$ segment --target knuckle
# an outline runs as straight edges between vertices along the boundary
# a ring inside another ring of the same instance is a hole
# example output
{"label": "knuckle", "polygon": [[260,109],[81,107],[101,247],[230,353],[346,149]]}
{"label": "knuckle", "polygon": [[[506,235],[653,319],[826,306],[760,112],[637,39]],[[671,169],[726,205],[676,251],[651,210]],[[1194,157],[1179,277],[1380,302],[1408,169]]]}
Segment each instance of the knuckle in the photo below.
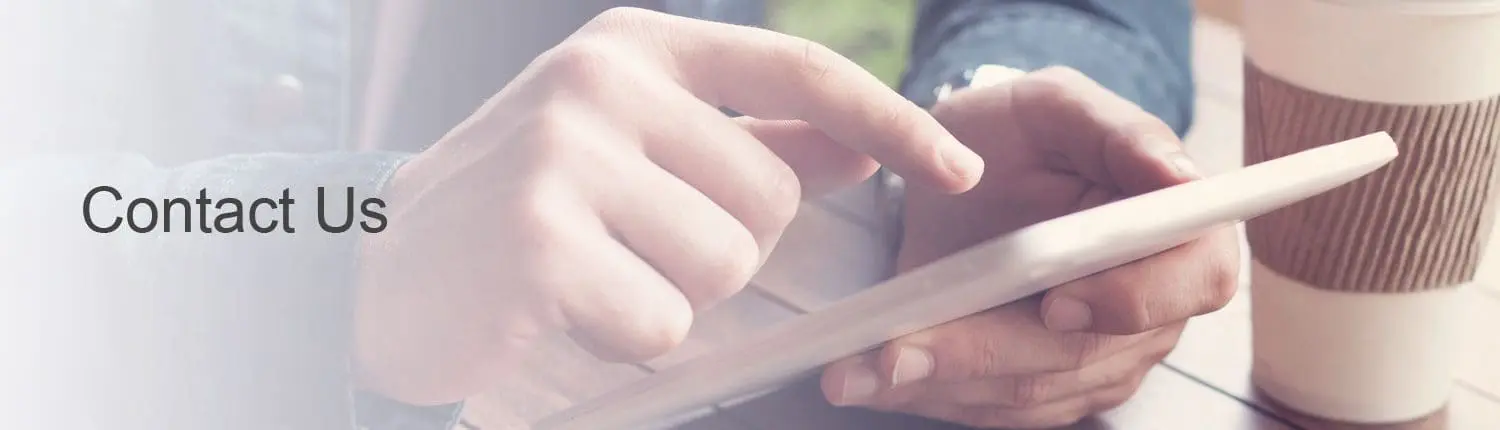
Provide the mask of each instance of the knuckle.
{"label": "knuckle", "polygon": [[1237,247],[1227,252],[1219,253],[1217,257],[1210,262],[1209,272],[1206,280],[1209,288],[1209,303],[1205,313],[1219,310],[1227,306],[1237,293],[1239,285],[1239,260]]}
{"label": "knuckle", "polygon": [[[878,115],[879,123],[899,133],[911,135],[916,133],[920,128],[923,116],[918,115],[914,115],[912,110],[908,106],[900,104],[882,108]],[[936,145],[923,145],[929,148],[930,155],[937,156]]]}
{"label": "knuckle", "polygon": [[525,123],[523,133],[539,150],[536,155],[551,155],[562,145],[573,140],[574,128],[568,125],[566,119],[568,115],[564,108],[552,105],[544,105],[534,111]]}
{"label": "knuckle", "polygon": [[[977,340],[958,340],[950,337],[933,346],[935,362],[946,364],[937,366],[938,373],[948,373],[943,378],[953,380],[963,380],[989,377],[1003,374],[1006,370],[1002,364],[1005,346],[1000,344],[1004,341],[987,337]],[[964,332],[956,335],[970,337],[976,334]]]}
{"label": "knuckle", "polygon": [[1147,369],[1164,361],[1174,350],[1176,346],[1176,342],[1164,342],[1145,355],[1140,367]]}
{"label": "knuckle", "polygon": [[520,236],[520,242],[531,252],[523,253],[524,257],[552,261],[548,266],[554,266],[562,263],[564,259],[556,257],[562,250],[563,237],[567,236],[572,226],[562,214],[563,210],[558,202],[559,198],[550,188],[540,183],[524,184],[525,188],[509,206],[507,223],[518,227],[508,230]]}
{"label": "knuckle", "polygon": [[1129,391],[1123,391],[1119,393],[1109,393],[1104,395],[1096,401],[1094,408],[1094,412],[1102,412],[1114,409],[1123,405],[1132,397],[1134,390]]}
{"label": "knuckle", "polygon": [[1085,333],[1080,333],[1067,336],[1065,352],[1066,356],[1062,361],[1067,366],[1067,370],[1075,370],[1082,369],[1097,360],[1104,351],[1109,340],[1108,336]]}
{"label": "knuckle", "polygon": [[692,323],[692,311],[687,309],[669,311],[655,310],[648,312],[636,313],[636,332],[640,334],[631,351],[626,352],[629,358],[639,360],[657,357],[665,354],[676,348],[685,341]]}
{"label": "knuckle", "polygon": [[[576,260],[576,226],[561,220],[568,218],[561,213],[559,206],[544,196],[548,192],[528,192],[510,203],[498,221],[515,226],[501,233],[505,263],[499,275],[512,280],[539,287],[524,289],[509,299],[522,303],[551,303],[562,298],[567,286],[574,284],[575,271],[571,262]],[[455,240],[472,242],[468,249],[484,249],[495,245],[479,242],[484,240],[480,235],[458,236]]]}
{"label": "knuckle", "polygon": [[[893,140],[921,141],[926,120],[936,117],[911,109],[909,105],[895,104],[877,104],[869,107],[880,110],[871,115],[883,129],[889,131]],[[901,145],[902,157],[910,157],[915,160],[942,160],[941,145],[921,144],[923,145]],[[954,134],[961,139],[967,138],[971,134],[984,128],[965,129],[968,118],[956,118],[949,116],[944,118]]]}
{"label": "knuckle", "polygon": [[710,269],[708,284],[713,288],[713,299],[729,296],[743,288],[758,269],[761,261],[761,253],[759,247],[753,237],[747,233],[741,234],[731,234],[729,240],[722,255],[713,259],[709,265]]}
{"label": "knuckle", "polygon": [[516,197],[508,206],[511,222],[526,228],[515,230],[529,232],[533,236],[543,239],[555,237],[561,228],[556,206],[550,192],[539,178],[527,178],[528,183],[520,184]]}
{"label": "knuckle", "polygon": [[1101,412],[1119,407],[1129,401],[1138,392],[1147,372],[1143,370],[1099,394],[1099,397],[1094,400],[1091,412]]}
{"label": "knuckle", "polygon": [[1216,270],[1211,283],[1212,295],[1207,307],[1203,313],[1207,313],[1217,311],[1227,307],[1235,295],[1238,288],[1238,282],[1237,277],[1232,270]]}
{"label": "knuckle", "polygon": [[1107,332],[1115,334],[1136,334],[1152,329],[1158,323],[1152,312],[1153,303],[1160,300],[1156,295],[1152,282],[1145,281],[1136,274],[1128,272],[1107,272],[1098,278],[1099,285],[1092,285],[1105,296],[1097,302],[1109,304],[1107,311],[1102,311],[1095,316],[1107,320],[1101,324],[1107,327]]}
{"label": "knuckle", "polygon": [[671,280],[683,294],[694,309],[702,310],[734,295],[746,286],[759,268],[762,260],[760,249],[754,237],[738,223],[732,226],[721,224],[713,226],[713,230],[725,232],[714,236],[720,241],[711,245],[704,243],[705,247],[687,257],[692,260],[691,270],[673,274]]}
{"label": "knuckle", "polygon": [[1016,376],[1010,391],[1000,400],[1003,405],[1014,408],[1026,408],[1038,405],[1046,401],[1049,394],[1053,388],[1051,383],[1046,378],[1039,375]]}
{"label": "knuckle", "polygon": [[675,348],[683,343],[687,339],[694,319],[691,309],[685,307],[677,311],[665,313],[671,317],[665,319],[661,326],[661,330],[660,334],[663,340],[663,344],[667,350]]}
{"label": "knuckle", "polygon": [[585,137],[577,123],[568,119],[579,117],[570,114],[569,109],[555,106],[542,106],[531,113],[520,128],[521,144],[507,156],[512,158],[511,163],[521,163],[521,170],[528,170],[535,174],[541,174],[558,166],[578,161],[573,159],[583,154],[583,150],[580,146],[588,144],[592,141]]}
{"label": "knuckle", "polygon": [[765,192],[766,210],[774,228],[779,232],[792,222],[799,210],[802,198],[802,191],[800,181],[789,167],[783,166],[773,177]]}
{"label": "knuckle", "polygon": [[639,42],[650,41],[666,41],[660,38],[666,36],[674,27],[674,21],[667,19],[668,15],[658,12],[637,7],[620,6],[608,9],[596,16],[580,28],[578,33],[590,36],[615,40]]}
{"label": "knuckle", "polygon": [[1001,355],[995,348],[982,348],[976,356],[976,361],[968,367],[970,376],[979,377],[1002,374],[1005,370],[1001,360]]}
{"label": "knuckle", "polygon": [[604,84],[613,68],[611,64],[615,63],[622,54],[624,47],[604,37],[584,37],[568,41],[555,47],[545,54],[545,77],[570,86],[583,85],[587,87]]}
{"label": "knuckle", "polygon": [[643,8],[624,6],[618,6],[607,9],[596,16],[588,23],[594,25],[602,25],[608,27],[614,27],[624,24],[628,25],[651,21],[657,17],[657,13]]}
{"label": "knuckle", "polygon": [[777,56],[775,64],[790,66],[788,70],[801,82],[814,86],[819,85],[828,78],[835,63],[841,58],[837,52],[826,46],[814,41],[799,37],[790,37],[784,48],[773,51]]}
{"label": "knuckle", "polygon": [[1150,308],[1150,302],[1157,299],[1152,296],[1153,292],[1141,287],[1148,284],[1138,283],[1131,285],[1120,285],[1118,289],[1124,293],[1119,302],[1122,304],[1116,317],[1118,326],[1115,333],[1120,334],[1138,334],[1154,328],[1159,323]]}
{"label": "knuckle", "polygon": [[971,331],[950,324],[933,327],[907,336],[902,341],[919,346],[929,352],[933,365],[933,379],[941,381],[964,381],[984,378],[993,374],[995,359],[999,354],[982,341],[977,341]]}

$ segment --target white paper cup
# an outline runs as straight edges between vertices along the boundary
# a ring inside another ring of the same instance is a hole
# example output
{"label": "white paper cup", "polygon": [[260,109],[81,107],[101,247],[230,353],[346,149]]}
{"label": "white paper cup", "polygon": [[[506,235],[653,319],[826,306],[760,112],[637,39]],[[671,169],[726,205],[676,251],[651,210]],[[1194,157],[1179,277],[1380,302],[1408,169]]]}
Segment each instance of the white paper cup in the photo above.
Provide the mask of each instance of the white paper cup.
{"label": "white paper cup", "polygon": [[[1285,406],[1320,418],[1359,423],[1389,423],[1418,419],[1443,409],[1450,395],[1461,307],[1455,303],[1458,285],[1414,285],[1400,293],[1347,286],[1312,285],[1285,275],[1260,260],[1252,264],[1251,298],[1255,362],[1252,379],[1263,392]],[[1405,106],[1434,106],[1484,101],[1500,95],[1500,0],[1248,0],[1244,2],[1243,31],[1247,63],[1265,75],[1304,90],[1343,100]],[[1304,112],[1262,112],[1258,115],[1300,115]]]}
{"label": "white paper cup", "polygon": [[1460,319],[1456,290],[1451,287],[1407,294],[1379,294],[1349,293],[1315,288],[1281,276],[1258,262],[1253,264],[1251,297],[1254,360],[1253,381],[1260,390],[1287,407],[1321,418],[1358,423],[1388,423],[1414,420],[1439,411],[1448,400],[1453,383],[1452,371]]}
{"label": "white paper cup", "polygon": [[1244,2],[1243,31],[1246,59],[1273,76],[1310,90],[1357,100],[1405,105],[1457,103],[1500,95],[1500,0],[1248,0]]}

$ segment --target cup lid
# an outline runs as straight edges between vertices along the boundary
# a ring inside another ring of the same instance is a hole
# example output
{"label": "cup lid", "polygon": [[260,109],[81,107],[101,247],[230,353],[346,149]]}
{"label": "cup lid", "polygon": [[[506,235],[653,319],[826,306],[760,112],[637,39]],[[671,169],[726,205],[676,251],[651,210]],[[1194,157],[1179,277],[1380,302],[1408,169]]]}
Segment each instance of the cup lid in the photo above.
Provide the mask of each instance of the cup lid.
{"label": "cup lid", "polygon": [[1476,15],[1500,13],[1500,0],[1321,0],[1326,2],[1343,4],[1348,7],[1359,8],[1389,9],[1395,12],[1406,14],[1433,15]]}

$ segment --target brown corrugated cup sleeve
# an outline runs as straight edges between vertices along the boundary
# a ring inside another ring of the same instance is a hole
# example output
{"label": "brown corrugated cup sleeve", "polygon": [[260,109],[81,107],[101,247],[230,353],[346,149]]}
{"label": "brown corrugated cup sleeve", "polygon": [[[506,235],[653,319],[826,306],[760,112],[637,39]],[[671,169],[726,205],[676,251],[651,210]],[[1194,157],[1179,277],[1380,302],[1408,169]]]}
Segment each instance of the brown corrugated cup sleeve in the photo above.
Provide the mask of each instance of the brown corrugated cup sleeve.
{"label": "brown corrugated cup sleeve", "polygon": [[1254,258],[1269,269],[1316,288],[1353,292],[1386,293],[1414,292],[1461,285],[1473,279],[1492,224],[1495,204],[1497,147],[1500,143],[1500,96],[1471,102],[1440,105],[1394,105],[1357,101],[1303,89],[1265,73],[1246,60],[1244,84],[1245,162],[1249,165],[1378,131],[1387,131],[1397,143],[1402,155],[1383,169],[1345,186],[1248,221],[1247,233]]}

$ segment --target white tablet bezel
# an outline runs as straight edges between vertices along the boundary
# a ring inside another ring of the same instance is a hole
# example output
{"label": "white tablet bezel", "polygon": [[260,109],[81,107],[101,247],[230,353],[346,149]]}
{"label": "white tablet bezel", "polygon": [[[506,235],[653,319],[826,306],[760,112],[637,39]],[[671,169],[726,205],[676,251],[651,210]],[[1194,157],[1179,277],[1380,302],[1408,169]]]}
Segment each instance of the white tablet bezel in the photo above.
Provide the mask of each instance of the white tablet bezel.
{"label": "white tablet bezel", "polygon": [[1322,193],[1371,173],[1397,157],[1397,146],[1386,133],[1375,133],[1100,206],[1022,228],[899,276],[844,299],[824,309],[788,320],[754,337],[735,342],[544,419],[533,427],[539,430],[637,428],[677,414],[785,384],[815,372],[829,362],[865,351],[892,339],[1033,295],[1046,289],[1178,246],[1216,227],[1225,227]]}

